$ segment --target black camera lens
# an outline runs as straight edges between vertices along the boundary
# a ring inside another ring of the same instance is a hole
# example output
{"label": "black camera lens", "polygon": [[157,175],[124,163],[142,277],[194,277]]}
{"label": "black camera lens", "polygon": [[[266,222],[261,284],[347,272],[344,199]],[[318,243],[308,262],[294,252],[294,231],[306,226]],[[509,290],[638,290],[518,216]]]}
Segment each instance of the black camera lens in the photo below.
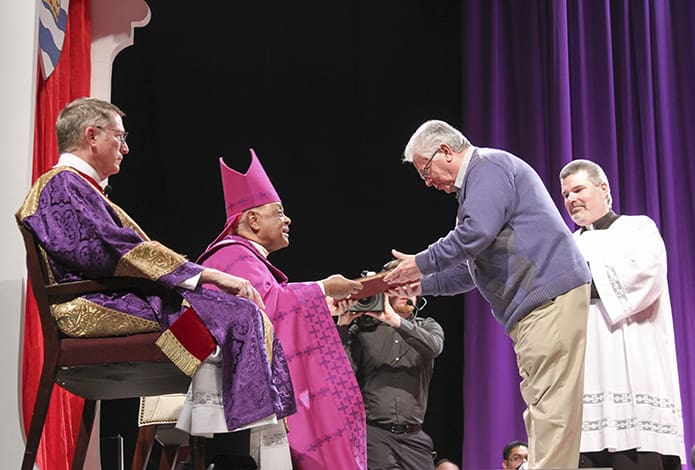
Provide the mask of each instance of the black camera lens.
{"label": "black camera lens", "polygon": [[351,307],[350,306],[349,311],[366,312],[372,311],[375,312],[379,312],[384,310],[384,295],[385,294],[381,293],[376,295],[357,299],[356,303]]}

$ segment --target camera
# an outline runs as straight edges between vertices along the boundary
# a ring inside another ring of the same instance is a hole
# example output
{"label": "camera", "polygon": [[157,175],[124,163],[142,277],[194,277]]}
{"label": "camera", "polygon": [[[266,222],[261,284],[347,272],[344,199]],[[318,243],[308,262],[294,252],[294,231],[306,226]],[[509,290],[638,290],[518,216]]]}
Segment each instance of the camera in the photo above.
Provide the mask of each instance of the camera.
{"label": "camera", "polygon": [[[357,300],[355,304],[348,309],[348,311],[355,312],[380,312],[384,310],[384,305],[385,297],[383,293],[379,293],[372,296],[361,298]],[[362,277],[370,276],[376,273],[373,271],[364,270],[361,274]]]}
{"label": "camera", "polygon": [[348,309],[348,311],[357,312],[379,312],[384,310],[384,305],[385,297],[383,293],[380,293],[373,296],[358,299],[356,303]]}

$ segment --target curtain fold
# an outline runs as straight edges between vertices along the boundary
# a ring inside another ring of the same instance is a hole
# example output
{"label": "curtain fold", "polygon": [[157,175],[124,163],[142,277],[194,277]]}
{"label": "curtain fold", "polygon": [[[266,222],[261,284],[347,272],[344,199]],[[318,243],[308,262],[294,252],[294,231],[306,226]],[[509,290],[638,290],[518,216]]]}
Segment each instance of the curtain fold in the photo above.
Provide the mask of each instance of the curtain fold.
{"label": "curtain fold", "polygon": [[[91,67],[90,59],[91,45],[91,26],[90,0],[70,0],[68,22],[62,53],[55,69],[48,79],[44,81],[39,64],[38,70],[32,182],[55,164],[58,158],[55,124],[60,109],[73,99],[90,94]],[[55,385],[36,461],[39,468],[47,470],[70,470],[74,446],[84,400]],[[30,288],[27,294],[24,331],[22,370],[22,408],[25,433],[29,429],[43,358],[42,334],[38,316],[38,310]]]}
{"label": "curtain fold", "polygon": [[[695,5],[691,2],[646,0],[554,1],[518,2],[499,0],[473,0],[462,3],[463,83],[462,129],[475,145],[500,147],[520,156],[538,171],[566,221],[574,229],[562,206],[558,174],[563,165],[576,158],[589,158],[603,166],[611,182],[615,208],[622,214],[649,214],[659,225],[668,250],[670,291],[672,299],[685,427],[686,451],[695,443],[695,342],[689,340],[695,329],[694,267],[695,251],[690,225],[695,221],[695,197],[692,190],[695,167],[690,151],[695,141],[695,122],[688,114],[695,106],[695,92],[692,79],[695,74]],[[512,440],[526,437],[521,414],[525,407],[519,395],[519,378],[511,342],[490,314],[488,305],[477,295],[467,295],[465,303],[463,468],[468,470],[499,468],[503,445]]]}

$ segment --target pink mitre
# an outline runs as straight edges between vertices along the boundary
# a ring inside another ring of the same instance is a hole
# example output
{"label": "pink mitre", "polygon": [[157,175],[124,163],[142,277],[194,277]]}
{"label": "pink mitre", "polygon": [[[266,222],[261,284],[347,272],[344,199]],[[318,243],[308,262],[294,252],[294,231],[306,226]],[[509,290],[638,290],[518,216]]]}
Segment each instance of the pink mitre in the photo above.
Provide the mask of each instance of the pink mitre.
{"label": "pink mitre", "polygon": [[243,211],[274,202],[282,202],[253,149],[249,149],[251,154],[251,162],[247,171],[243,174],[228,167],[221,156],[219,159],[227,220],[225,226],[232,226]]}

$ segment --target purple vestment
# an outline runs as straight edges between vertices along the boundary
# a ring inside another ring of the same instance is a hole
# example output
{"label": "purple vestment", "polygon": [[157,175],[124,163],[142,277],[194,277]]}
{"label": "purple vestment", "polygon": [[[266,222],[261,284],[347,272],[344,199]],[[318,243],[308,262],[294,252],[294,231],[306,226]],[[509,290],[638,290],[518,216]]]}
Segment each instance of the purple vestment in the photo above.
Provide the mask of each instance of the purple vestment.
{"label": "purple vestment", "polygon": [[[59,167],[51,170],[37,180],[17,214],[19,219],[35,234],[46,253],[52,277],[57,283],[78,280],[117,276],[139,277],[153,281],[158,285],[157,294],[137,291],[89,294],[69,302],[51,307],[62,332],[71,336],[108,336],[166,330],[181,314],[183,296],[187,300],[223,352],[224,400],[225,417],[231,430],[274,413],[279,417],[284,417],[294,412],[295,405],[283,350],[274,339],[271,360],[267,356],[262,312],[250,301],[222,292],[205,289],[186,290],[176,285],[201,272],[203,268],[149,238],[122,209],[112,203],[80,173],[69,167]],[[193,371],[173,362],[190,375]],[[196,338],[185,338],[195,343]]]}
{"label": "purple vestment", "polygon": [[297,402],[297,412],[288,418],[288,436],[294,465],[296,470],[321,470],[325,469],[366,470],[366,436],[364,407],[358,385],[333,321],[322,290],[317,282],[288,283],[287,277],[256,250],[248,240],[237,236],[227,236],[207,249],[199,260],[201,264],[248,279],[260,293],[277,335],[286,352]]}

